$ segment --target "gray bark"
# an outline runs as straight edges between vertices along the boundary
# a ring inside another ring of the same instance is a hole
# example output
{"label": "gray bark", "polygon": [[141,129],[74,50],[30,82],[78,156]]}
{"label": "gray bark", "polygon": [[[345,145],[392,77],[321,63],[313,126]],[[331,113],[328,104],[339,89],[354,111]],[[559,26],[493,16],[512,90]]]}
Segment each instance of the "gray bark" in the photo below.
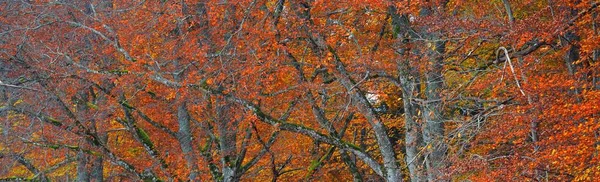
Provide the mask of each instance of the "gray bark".
{"label": "gray bark", "polygon": [[508,0],[502,0],[503,3],[508,17],[509,23],[513,24],[512,23],[514,22],[514,18],[510,3],[509,4]]}
{"label": "gray bark", "polygon": [[237,171],[236,165],[237,161],[236,162],[237,157],[236,153],[237,129],[236,124],[231,117],[230,112],[231,112],[229,103],[223,102],[221,103],[217,102],[217,128],[219,135],[219,146],[221,154],[222,176],[224,182],[228,182],[239,181]]}
{"label": "gray bark", "polygon": [[91,177],[92,181],[99,182],[100,182],[104,181],[103,174],[103,161],[104,161],[103,157],[99,156],[94,159],[93,164],[91,171]]}
{"label": "gray bark", "polygon": [[[422,29],[421,33],[427,40],[427,54],[429,61],[428,69],[425,74],[425,94],[426,100],[422,103],[423,109],[422,116],[423,118],[422,133],[425,146],[425,163],[427,170],[427,177],[428,181],[439,181],[443,180],[443,171],[446,166],[446,156],[447,146],[444,140],[444,123],[442,111],[442,106],[441,91],[443,87],[444,78],[442,73],[443,69],[446,40],[440,40],[439,32],[430,32],[426,29]],[[447,2],[441,4],[442,8],[428,7],[422,7],[419,15],[424,17],[433,16],[439,13],[434,10],[443,8]]]}
{"label": "gray bark", "polygon": [[445,42],[443,41],[436,40],[435,36],[431,39],[435,41],[435,51],[430,56],[430,70],[427,71],[426,78],[427,82],[425,92],[426,100],[423,107],[423,113],[424,125],[422,126],[423,130],[423,137],[426,147],[425,163],[427,167],[428,181],[436,181],[440,180],[443,174],[442,171],[445,166],[445,155],[447,147],[444,141],[444,122],[442,116],[442,104],[440,92],[443,87],[443,77],[442,73],[443,63],[443,58],[441,55],[445,50]]}
{"label": "gray bark", "polygon": [[87,157],[83,151],[79,151],[77,155],[78,160],[77,165],[77,181],[82,182],[88,182],[90,181],[89,176],[86,165],[87,165],[88,161]]}
{"label": "gray bark", "polygon": [[[100,182],[104,181],[103,174],[104,170],[103,166],[104,158],[101,156],[96,156],[93,161],[92,164],[90,175],[92,181],[96,182]],[[106,143],[107,141],[107,134],[101,135],[99,133],[101,142]]]}
{"label": "gray bark", "polygon": [[[423,155],[420,155],[419,152],[423,146],[423,141],[420,124],[418,122],[419,118],[417,110],[420,107],[416,104],[412,103],[411,99],[415,97],[413,90],[415,86],[410,86],[415,83],[408,80],[404,74],[401,78],[402,87],[403,103],[405,113],[405,143],[406,163],[408,167],[411,178],[413,182],[425,181],[425,172],[423,164]],[[416,91],[418,92],[418,88]]]}
{"label": "gray bark", "polygon": [[187,110],[186,102],[182,102],[178,107],[177,117],[178,123],[178,131],[177,136],[179,141],[180,147],[184,155],[185,161],[186,159],[186,164],[190,173],[188,177],[189,180],[194,181],[199,180],[199,170],[197,165],[198,163],[197,159],[193,152],[192,137],[191,131],[190,118],[189,114]]}
{"label": "gray bark", "polygon": [[[411,181],[416,182],[425,181],[426,179],[425,167],[422,165],[424,160],[423,155],[419,155],[419,152],[423,146],[423,141],[420,124],[418,123],[419,117],[418,112],[419,106],[412,101],[420,91],[420,85],[418,85],[419,77],[419,73],[415,70],[410,68],[409,60],[404,58],[409,53],[403,48],[397,51],[401,55],[397,62],[398,68],[398,75],[399,83],[397,86],[401,88],[405,119],[405,160],[408,167]],[[405,15],[400,15],[396,13],[396,8],[392,6],[390,9],[390,13],[392,16],[392,24],[400,47],[407,43],[408,33],[410,27],[408,17]]]}
{"label": "gray bark", "polygon": [[580,59],[579,51],[580,49],[577,42],[579,38],[574,32],[570,31],[564,35],[563,42],[563,46],[567,46],[569,47],[567,52],[564,56],[564,58],[565,64],[570,75],[574,76],[580,66],[580,65],[575,62]]}

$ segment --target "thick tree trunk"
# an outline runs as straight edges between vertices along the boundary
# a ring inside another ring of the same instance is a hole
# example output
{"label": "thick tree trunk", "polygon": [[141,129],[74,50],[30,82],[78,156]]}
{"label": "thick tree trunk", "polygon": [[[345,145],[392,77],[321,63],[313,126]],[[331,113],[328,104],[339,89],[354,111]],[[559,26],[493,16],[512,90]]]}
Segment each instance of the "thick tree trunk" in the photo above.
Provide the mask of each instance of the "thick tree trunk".
{"label": "thick tree trunk", "polygon": [[429,56],[431,60],[429,69],[426,74],[426,87],[425,92],[426,100],[423,107],[423,114],[424,123],[422,127],[423,129],[423,139],[425,143],[426,150],[425,163],[427,167],[428,181],[439,181],[443,174],[443,170],[445,167],[445,159],[447,146],[444,141],[444,123],[442,115],[442,102],[440,93],[443,86],[443,77],[442,73],[443,65],[443,57],[441,56],[445,51],[445,41],[439,41],[437,36],[432,36],[430,40],[435,41],[433,50]]}
{"label": "thick tree trunk", "polygon": [[197,165],[198,163],[197,159],[193,152],[192,137],[191,131],[190,118],[189,114],[187,110],[186,102],[184,101],[179,105],[178,110],[177,116],[178,124],[178,131],[177,135],[179,141],[180,147],[184,155],[185,161],[186,159],[186,164],[190,173],[188,177],[189,180],[194,181],[199,180],[199,170]]}
{"label": "thick tree trunk", "polygon": [[425,167],[422,165],[424,160],[423,155],[418,155],[423,146],[423,140],[421,131],[421,127],[418,121],[420,117],[418,113],[419,105],[413,103],[413,98],[416,98],[418,93],[420,92],[419,77],[419,73],[410,67],[409,59],[404,58],[409,54],[407,50],[403,48],[408,41],[408,32],[410,32],[410,24],[407,16],[396,14],[397,8],[393,6],[390,9],[390,13],[392,17],[392,23],[394,32],[398,40],[397,43],[400,48],[397,52],[400,54],[397,62],[399,83],[398,85],[401,89],[402,94],[405,119],[405,160],[409,171],[411,182],[418,182],[425,181],[426,179]]}
{"label": "thick tree trunk", "polygon": [[408,82],[406,78],[401,78],[402,87],[403,103],[405,114],[405,147],[406,163],[409,169],[411,181],[416,182],[425,181],[425,176],[426,176],[423,164],[423,155],[420,155],[419,152],[423,146],[423,141],[420,124],[418,122],[419,117],[417,110],[419,106],[411,102],[411,99],[414,97],[411,85],[415,82]]}
{"label": "thick tree trunk", "polygon": [[96,182],[100,182],[104,181],[103,174],[103,161],[104,161],[103,157],[96,157],[93,162],[92,165],[93,165],[91,171],[91,177],[92,181]]}
{"label": "thick tree trunk", "polygon": [[236,163],[239,161],[236,161],[237,157],[236,152],[237,132],[237,128],[235,125],[237,124],[232,117],[229,103],[217,101],[217,124],[217,128],[219,135],[219,142],[221,157],[222,173],[224,182],[232,182],[239,181],[237,172]]}
{"label": "thick tree trunk", "polygon": [[[93,161],[92,164],[90,176],[91,176],[91,180],[95,182],[100,182],[104,181],[103,175],[104,171],[103,165],[104,159],[102,156],[96,156]],[[107,135],[105,134],[99,134],[99,135],[101,142],[106,143],[107,141]]]}
{"label": "thick tree trunk", "polygon": [[79,151],[77,155],[77,181],[82,182],[88,182],[90,181],[89,176],[87,169],[87,165],[88,161],[87,157],[83,151]]}
{"label": "thick tree trunk", "polygon": [[[562,43],[563,41],[563,46],[568,46],[568,49],[566,53],[563,57],[564,62],[565,60],[565,65],[570,76],[577,77],[576,73],[581,69],[581,64],[576,63],[580,58],[580,53],[579,55],[580,47],[578,42],[579,40],[579,36],[575,33],[572,31],[570,31],[565,34]],[[574,92],[574,94],[578,94],[580,90],[576,89],[575,88]],[[581,78],[574,78],[578,80]]]}
{"label": "thick tree trunk", "polygon": [[[447,146],[444,140],[444,123],[442,110],[443,106],[441,95],[444,80],[442,72],[443,71],[444,59],[446,41],[440,39],[439,32],[430,32],[424,27],[420,32],[428,40],[425,42],[427,48],[426,52],[429,62],[425,75],[425,100],[422,104],[423,108],[422,116],[423,118],[422,131],[423,139],[425,146],[425,163],[427,170],[427,177],[428,181],[439,181],[443,180],[443,171],[446,166],[446,156]],[[421,8],[420,16],[424,17],[435,16],[440,9],[442,11],[448,1],[444,1],[438,6],[425,6]]]}

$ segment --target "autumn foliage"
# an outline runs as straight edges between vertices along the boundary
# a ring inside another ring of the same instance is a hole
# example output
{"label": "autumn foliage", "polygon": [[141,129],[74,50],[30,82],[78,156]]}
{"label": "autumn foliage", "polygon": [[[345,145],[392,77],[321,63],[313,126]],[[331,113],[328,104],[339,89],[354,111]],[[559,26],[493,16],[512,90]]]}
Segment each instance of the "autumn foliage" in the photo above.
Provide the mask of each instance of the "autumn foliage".
{"label": "autumn foliage", "polygon": [[445,0],[418,1],[402,0],[236,0],[139,0],[32,1],[8,0],[0,3],[0,180],[67,181],[411,181],[591,181],[600,179],[600,71],[599,2],[590,0],[520,1],[499,0],[489,1]]}

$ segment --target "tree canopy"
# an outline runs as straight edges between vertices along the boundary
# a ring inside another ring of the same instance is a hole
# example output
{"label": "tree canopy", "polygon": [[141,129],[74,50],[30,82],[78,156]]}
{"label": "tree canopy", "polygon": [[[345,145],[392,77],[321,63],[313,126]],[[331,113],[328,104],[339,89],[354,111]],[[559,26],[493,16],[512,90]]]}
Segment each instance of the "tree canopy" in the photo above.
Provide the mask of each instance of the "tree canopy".
{"label": "tree canopy", "polygon": [[599,2],[591,0],[494,0],[486,2],[467,0],[151,0],[6,0],[0,2],[0,164],[0,180],[69,181],[389,181],[590,181],[600,178],[600,57]]}

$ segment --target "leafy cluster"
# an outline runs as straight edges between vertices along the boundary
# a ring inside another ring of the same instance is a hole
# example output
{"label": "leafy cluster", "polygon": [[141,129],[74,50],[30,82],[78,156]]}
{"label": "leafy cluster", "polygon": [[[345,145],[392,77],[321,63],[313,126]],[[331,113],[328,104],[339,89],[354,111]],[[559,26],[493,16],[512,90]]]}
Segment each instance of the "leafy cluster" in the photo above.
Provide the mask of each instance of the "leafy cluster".
{"label": "leafy cluster", "polygon": [[495,0],[487,2],[464,0],[411,1],[407,0],[237,0],[131,1],[127,0],[51,1],[27,1],[7,0],[0,3],[0,148],[0,180],[67,181],[207,181],[457,181],[591,181],[600,177],[600,57],[599,2],[588,0],[536,1]]}

